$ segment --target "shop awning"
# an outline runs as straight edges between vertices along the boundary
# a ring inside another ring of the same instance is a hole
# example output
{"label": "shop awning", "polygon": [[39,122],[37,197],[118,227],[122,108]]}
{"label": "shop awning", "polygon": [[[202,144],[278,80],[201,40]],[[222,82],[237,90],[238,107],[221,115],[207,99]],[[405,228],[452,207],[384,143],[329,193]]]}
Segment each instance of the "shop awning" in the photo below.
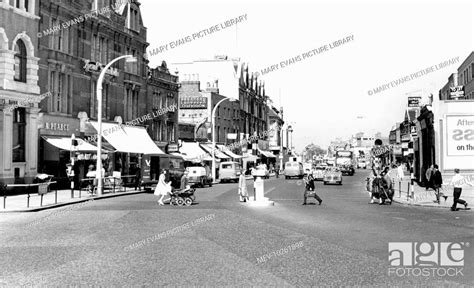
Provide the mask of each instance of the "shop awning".
{"label": "shop awning", "polygon": [[245,155],[243,156],[243,160],[247,162],[255,162],[260,159],[260,158],[255,155],[249,154],[250,155]]}
{"label": "shop awning", "polygon": [[[50,144],[62,150],[71,151],[72,146],[71,145],[71,138],[69,137],[62,137],[46,136],[42,136],[42,138]],[[90,144],[82,139],[78,138],[76,138],[78,145],[74,151],[83,152],[90,152],[97,151],[97,147],[93,145]]]}
{"label": "shop awning", "polygon": [[224,145],[217,145],[217,146],[220,150],[220,151],[234,159],[239,159],[243,158],[243,156],[235,154]]}
{"label": "shop awning", "polygon": [[261,153],[264,157],[271,158],[276,158],[275,155],[272,155],[274,154],[268,151],[262,150],[258,148],[259,153]]}
{"label": "shop awning", "polygon": [[[136,126],[127,126],[123,125],[120,129],[116,123],[102,123],[102,131],[101,135],[119,152],[143,154],[165,154],[153,141],[148,134],[145,128]],[[93,127],[99,132],[98,122],[90,121]]]}
{"label": "shop awning", "polygon": [[204,150],[200,147],[199,143],[195,142],[182,142],[182,146],[179,148],[180,152],[181,153],[175,153],[181,156],[182,156],[184,160],[193,162],[198,163],[202,161],[212,161],[212,157]]}
{"label": "shop awning", "polygon": [[[201,147],[212,156],[212,149],[213,151],[212,145],[211,143],[200,143]],[[215,149],[215,157],[219,159],[230,159],[231,157],[221,152],[216,148]]]}

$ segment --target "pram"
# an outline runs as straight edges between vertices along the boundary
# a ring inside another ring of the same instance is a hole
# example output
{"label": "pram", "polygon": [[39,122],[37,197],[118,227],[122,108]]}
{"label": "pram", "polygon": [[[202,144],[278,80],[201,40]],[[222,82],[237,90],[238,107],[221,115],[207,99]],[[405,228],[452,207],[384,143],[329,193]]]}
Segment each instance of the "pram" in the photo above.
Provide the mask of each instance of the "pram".
{"label": "pram", "polygon": [[378,198],[382,199],[382,204],[384,204],[385,200],[389,200],[389,204],[391,205],[393,200],[394,191],[393,190],[393,186],[388,183],[385,183],[386,179],[378,177],[374,179],[373,186],[373,193],[377,195],[378,195],[377,200]]}
{"label": "pram", "polygon": [[195,196],[194,194],[196,189],[194,188],[191,188],[187,189],[179,189],[175,190],[170,193],[171,198],[170,201],[170,205],[174,205],[181,206],[185,205],[186,206],[191,206],[192,204],[195,200]]}

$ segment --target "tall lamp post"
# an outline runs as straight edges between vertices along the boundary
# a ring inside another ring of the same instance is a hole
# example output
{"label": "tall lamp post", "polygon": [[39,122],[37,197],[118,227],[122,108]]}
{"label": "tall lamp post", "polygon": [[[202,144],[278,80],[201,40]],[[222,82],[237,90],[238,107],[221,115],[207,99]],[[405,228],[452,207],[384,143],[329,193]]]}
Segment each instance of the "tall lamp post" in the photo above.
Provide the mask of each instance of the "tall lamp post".
{"label": "tall lamp post", "polygon": [[219,101],[214,108],[213,108],[211,117],[212,125],[212,173],[211,171],[212,175],[213,181],[216,181],[216,172],[215,153],[215,149],[216,145],[215,140],[215,114],[216,110],[220,104],[226,100],[233,102],[237,100],[233,98],[224,98]]}
{"label": "tall lamp post", "polygon": [[97,191],[98,195],[102,195],[103,186],[102,181],[102,149],[101,151],[102,145],[102,88],[103,81],[107,70],[117,61],[122,59],[126,59],[126,63],[137,62],[137,58],[132,55],[124,55],[116,58],[109,62],[102,70],[99,76],[97,83],[96,92],[98,104],[98,112],[97,116],[98,120],[98,126],[99,132],[98,130],[97,152],[96,171],[97,187]]}

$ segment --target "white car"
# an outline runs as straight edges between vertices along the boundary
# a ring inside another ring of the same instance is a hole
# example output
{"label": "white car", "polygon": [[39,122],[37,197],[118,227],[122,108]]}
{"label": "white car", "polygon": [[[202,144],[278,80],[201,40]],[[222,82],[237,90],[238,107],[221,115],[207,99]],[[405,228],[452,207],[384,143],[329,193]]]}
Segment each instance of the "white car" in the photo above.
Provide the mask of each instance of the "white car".
{"label": "white car", "polygon": [[316,166],[312,173],[313,177],[316,181],[322,181],[324,177],[326,171],[326,167],[324,166]]}
{"label": "white car", "polygon": [[261,165],[252,170],[252,176],[254,177],[254,181],[257,177],[262,177],[264,179],[268,179],[269,177],[269,172],[265,165]]}

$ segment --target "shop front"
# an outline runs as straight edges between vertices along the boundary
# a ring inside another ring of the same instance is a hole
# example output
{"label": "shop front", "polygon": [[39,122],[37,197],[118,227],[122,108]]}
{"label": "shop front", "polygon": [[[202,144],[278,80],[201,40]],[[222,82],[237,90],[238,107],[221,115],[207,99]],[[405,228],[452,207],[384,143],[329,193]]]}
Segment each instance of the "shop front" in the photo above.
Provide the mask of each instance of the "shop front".
{"label": "shop front", "polygon": [[[106,141],[103,146],[110,147],[116,153],[112,153],[110,160],[103,161],[103,166],[107,173],[111,174],[115,171],[120,173],[121,177],[127,178],[128,180],[141,178],[141,172],[142,154],[162,155],[165,154],[153,141],[148,134],[145,128],[140,126],[129,126],[121,125],[117,122],[102,122],[102,136]],[[98,122],[90,121],[87,125],[91,125],[96,132],[99,131]]]}
{"label": "shop front", "polygon": [[[85,177],[92,164],[95,165],[97,147],[87,142],[81,137],[80,124],[80,120],[64,116],[48,115],[45,114],[40,117],[39,142],[39,173],[43,173],[54,176],[61,188],[68,188],[70,182],[66,172],[67,164],[72,163],[74,172],[74,180],[77,185],[81,179]],[[107,153],[104,153],[104,159],[108,158]],[[74,143],[72,140],[74,135]]]}

